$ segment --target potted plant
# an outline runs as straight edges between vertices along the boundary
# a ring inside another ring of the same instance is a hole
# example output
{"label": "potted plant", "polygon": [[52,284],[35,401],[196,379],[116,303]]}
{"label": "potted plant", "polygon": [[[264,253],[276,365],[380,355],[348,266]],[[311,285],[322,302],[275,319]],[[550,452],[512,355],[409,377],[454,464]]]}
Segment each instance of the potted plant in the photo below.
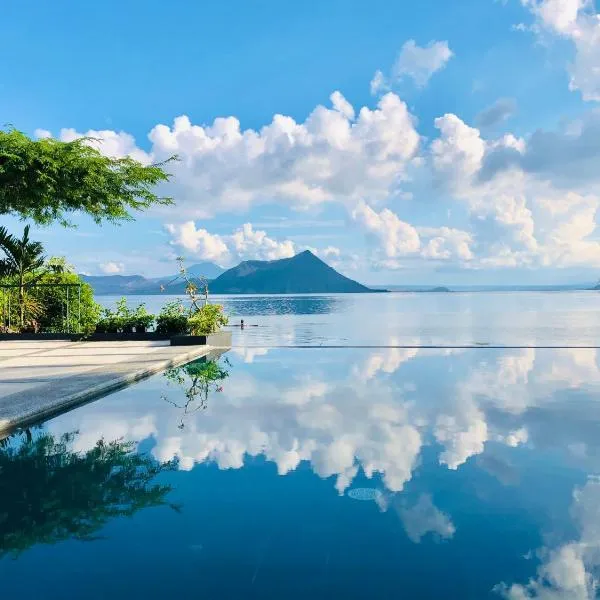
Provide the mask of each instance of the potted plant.
{"label": "potted plant", "polygon": [[156,333],[164,335],[170,335],[185,334],[189,333],[188,315],[181,301],[175,301],[167,303],[163,306],[157,318]]}
{"label": "potted plant", "polygon": [[223,326],[228,324],[228,318],[223,312],[223,306],[214,304],[207,304],[194,311],[188,319],[191,335],[197,336],[208,335],[218,332]]}
{"label": "potted plant", "polygon": [[111,334],[119,332],[122,324],[119,316],[109,308],[105,308],[102,313],[102,317],[101,318],[96,325],[95,331],[98,333],[111,333]]}
{"label": "potted plant", "polygon": [[135,329],[136,333],[146,333],[153,324],[155,320],[155,316],[147,311],[144,304],[140,304],[133,313],[131,317],[131,321]]}

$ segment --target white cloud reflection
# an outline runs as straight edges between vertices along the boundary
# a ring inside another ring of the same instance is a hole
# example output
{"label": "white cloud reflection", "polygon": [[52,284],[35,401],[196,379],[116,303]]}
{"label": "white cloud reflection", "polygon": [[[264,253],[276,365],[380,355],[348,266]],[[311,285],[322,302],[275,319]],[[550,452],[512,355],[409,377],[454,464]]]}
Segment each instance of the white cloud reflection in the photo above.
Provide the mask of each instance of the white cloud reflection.
{"label": "white cloud reflection", "polygon": [[[593,468],[599,443],[595,424],[600,420],[600,404],[581,392],[600,388],[600,372],[596,350],[504,350],[465,352],[444,356],[444,368],[435,363],[446,350],[411,350],[384,348],[366,352],[320,353],[321,361],[306,349],[295,355],[296,362],[279,372],[271,366],[278,363],[276,350],[267,354],[238,351],[222,393],[209,397],[208,409],[182,416],[181,411],[159,398],[164,391],[163,379],[154,379],[111,398],[78,409],[47,425],[53,433],[78,430],[78,449],[92,446],[100,437],[135,440],[154,439],[153,454],[162,461],[178,457],[181,469],[190,469],[198,463],[212,462],[222,469],[241,469],[249,457],[261,457],[274,463],[282,476],[306,461],[318,476],[332,479],[339,494],[349,488],[360,472],[370,478],[379,475],[388,493],[401,492],[418,466],[424,446],[436,448],[440,464],[454,470],[462,467],[471,457],[485,453],[488,443],[541,448],[557,444],[576,460],[587,460]],[[171,398],[183,397],[183,390],[170,386],[166,393]],[[125,399],[143,394],[143,401],[133,402]]]}

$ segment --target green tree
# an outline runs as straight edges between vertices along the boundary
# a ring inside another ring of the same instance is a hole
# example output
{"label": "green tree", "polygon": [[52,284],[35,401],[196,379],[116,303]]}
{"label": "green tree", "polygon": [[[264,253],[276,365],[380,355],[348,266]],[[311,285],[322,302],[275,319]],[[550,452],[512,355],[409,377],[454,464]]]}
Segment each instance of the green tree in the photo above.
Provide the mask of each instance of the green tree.
{"label": "green tree", "polygon": [[138,511],[148,507],[165,505],[179,511],[179,506],[167,502],[166,497],[173,488],[169,485],[156,483],[155,478],[164,471],[176,469],[176,462],[157,463],[151,456],[136,453],[132,442],[99,440],[93,448],[83,453],[74,452],[71,445],[77,433],[66,434],[58,439],[47,433],[35,436],[30,434],[24,439],[19,434],[0,443],[0,558],[8,555],[15,557],[37,544],[52,544],[71,539],[91,541],[99,530],[111,519],[132,516]]}
{"label": "green tree", "polygon": [[115,158],[105,156],[91,144],[92,138],[82,138],[69,142],[50,139],[33,140],[16,129],[0,130],[0,214],[10,214],[42,224],[48,224],[55,221],[68,225],[67,214],[79,211],[88,214],[98,223],[105,221],[115,222],[132,219],[130,210],[143,210],[154,205],[171,204],[172,198],[157,196],[153,191],[155,186],[170,179],[164,168],[174,157],[157,164],[145,165],[129,157]]}
{"label": "green tree", "polygon": [[[33,280],[26,282],[27,278],[41,269],[45,261],[43,246],[40,242],[31,241],[29,237],[30,226],[26,225],[21,239],[8,233],[5,227],[0,227],[0,248],[6,256],[0,260],[0,277],[14,278],[18,291],[19,326],[23,327],[25,320],[25,314],[27,306],[26,287],[32,284]],[[36,309],[33,303],[29,303],[29,310],[35,317]]]}

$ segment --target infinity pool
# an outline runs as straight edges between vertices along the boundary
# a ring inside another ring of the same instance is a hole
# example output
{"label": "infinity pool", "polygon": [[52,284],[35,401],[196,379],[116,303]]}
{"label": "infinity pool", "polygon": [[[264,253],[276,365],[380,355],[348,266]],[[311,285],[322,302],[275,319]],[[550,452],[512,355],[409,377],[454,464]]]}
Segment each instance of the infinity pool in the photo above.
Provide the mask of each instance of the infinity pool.
{"label": "infinity pool", "polygon": [[245,348],[172,370],[5,439],[0,450],[0,578],[3,596],[25,598],[169,598],[181,595],[203,598],[594,598],[600,556],[600,365],[596,349],[558,350],[283,349]]}

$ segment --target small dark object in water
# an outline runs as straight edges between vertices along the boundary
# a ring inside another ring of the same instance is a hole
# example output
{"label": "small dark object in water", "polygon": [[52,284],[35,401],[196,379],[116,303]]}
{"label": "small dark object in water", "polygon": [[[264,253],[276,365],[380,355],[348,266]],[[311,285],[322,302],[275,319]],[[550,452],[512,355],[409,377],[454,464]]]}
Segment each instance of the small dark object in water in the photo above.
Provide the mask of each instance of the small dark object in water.
{"label": "small dark object in water", "polygon": [[242,318],[240,324],[241,329],[245,328],[244,327],[244,321]]}

